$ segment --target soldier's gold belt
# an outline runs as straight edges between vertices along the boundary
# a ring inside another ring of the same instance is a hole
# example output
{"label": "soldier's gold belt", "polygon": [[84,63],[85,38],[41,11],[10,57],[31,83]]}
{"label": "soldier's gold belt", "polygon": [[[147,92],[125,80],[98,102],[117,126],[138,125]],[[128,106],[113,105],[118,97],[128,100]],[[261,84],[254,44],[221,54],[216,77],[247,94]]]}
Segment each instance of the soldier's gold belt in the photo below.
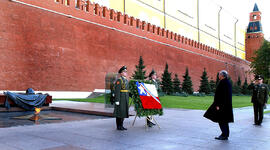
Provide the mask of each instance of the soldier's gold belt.
{"label": "soldier's gold belt", "polygon": [[127,90],[120,90],[120,92],[130,92]]}

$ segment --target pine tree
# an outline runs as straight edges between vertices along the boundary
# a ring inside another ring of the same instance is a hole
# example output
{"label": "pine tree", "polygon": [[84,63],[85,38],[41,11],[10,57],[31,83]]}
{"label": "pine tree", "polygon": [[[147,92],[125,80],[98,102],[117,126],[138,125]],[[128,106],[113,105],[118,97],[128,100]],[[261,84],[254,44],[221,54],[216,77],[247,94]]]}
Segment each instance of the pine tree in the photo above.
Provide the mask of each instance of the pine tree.
{"label": "pine tree", "polygon": [[237,94],[236,91],[236,87],[234,83],[231,78],[232,77],[228,77],[228,79],[231,84],[232,88],[232,92],[233,94]]}
{"label": "pine tree", "polygon": [[168,64],[166,63],[165,69],[163,74],[162,75],[162,81],[161,83],[162,87],[162,91],[167,94],[169,95],[173,93],[173,86],[171,77],[171,73],[168,72]]}
{"label": "pine tree", "polygon": [[209,83],[210,88],[210,92],[215,93],[216,88],[216,84],[214,80],[213,81],[212,77]]}
{"label": "pine tree", "polygon": [[181,83],[179,79],[177,74],[175,74],[175,78],[173,80],[173,92],[176,93],[181,93],[181,86],[180,88]]}
{"label": "pine tree", "polygon": [[234,83],[233,82],[231,78],[232,77],[228,77],[228,79],[232,86],[233,86]]}
{"label": "pine tree", "polygon": [[207,73],[205,67],[203,73],[201,77],[201,82],[200,80],[201,83],[199,88],[199,92],[202,93],[209,94],[210,93],[210,89]]}
{"label": "pine tree", "polygon": [[189,77],[189,72],[187,67],[186,70],[184,77],[183,75],[184,80],[183,81],[182,88],[183,92],[185,92],[189,94],[193,94],[193,86],[192,88],[193,85],[191,79],[190,75]]}
{"label": "pine tree", "polygon": [[136,65],[136,69],[133,75],[132,74],[133,79],[138,80],[143,80],[147,78],[145,75],[146,71],[143,69],[145,68],[144,63],[142,56],[141,55],[139,59],[139,63],[140,64]]}
{"label": "pine tree", "polygon": [[240,76],[238,76],[238,80],[237,80],[236,84],[235,84],[233,89],[234,89],[233,93],[238,94],[242,93],[241,92],[241,81]]}
{"label": "pine tree", "polygon": [[[248,94],[248,95],[252,95],[253,90],[248,88]],[[250,82],[252,83],[249,83],[248,87],[250,86],[254,86],[254,83]]]}
{"label": "pine tree", "polygon": [[242,87],[242,94],[247,95],[249,94],[248,86],[247,79],[246,77]]}
{"label": "pine tree", "polygon": [[219,73],[218,71],[216,78],[216,88],[220,80],[219,79]]}
{"label": "pine tree", "polygon": [[241,87],[241,80],[240,76],[238,76],[237,85],[237,86]]}
{"label": "pine tree", "polygon": [[253,73],[256,74],[263,75],[264,77],[264,82],[267,83],[267,80],[269,84],[270,82],[270,42],[269,42],[266,40],[265,39],[262,45],[259,50],[256,51],[255,54],[256,55],[251,63],[251,68]]}

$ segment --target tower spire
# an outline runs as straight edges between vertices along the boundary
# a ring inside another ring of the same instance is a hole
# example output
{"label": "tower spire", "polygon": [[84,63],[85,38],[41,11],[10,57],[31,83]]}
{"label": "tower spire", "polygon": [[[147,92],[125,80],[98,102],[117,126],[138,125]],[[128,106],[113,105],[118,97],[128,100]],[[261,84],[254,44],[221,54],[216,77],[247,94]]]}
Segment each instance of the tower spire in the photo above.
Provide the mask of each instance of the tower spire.
{"label": "tower spire", "polygon": [[257,4],[255,3],[254,7],[253,12],[250,13],[250,21],[247,29],[247,33],[258,32],[262,32],[261,19],[261,13],[258,8]]}
{"label": "tower spire", "polygon": [[253,10],[253,12],[259,11],[257,4],[255,3]]}
{"label": "tower spire", "polygon": [[257,4],[255,3],[254,7],[253,12],[250,13],[250,18],[249,23],[246,32],[246,41],[245,45],[246,55],[246,60],[250,61],[254,60],[251,58],[255,57],[255,56],[254,52],[258,50],[261,46],[264,40],[264,35],[262,31],[261,18],[261,13],[258,8]]}

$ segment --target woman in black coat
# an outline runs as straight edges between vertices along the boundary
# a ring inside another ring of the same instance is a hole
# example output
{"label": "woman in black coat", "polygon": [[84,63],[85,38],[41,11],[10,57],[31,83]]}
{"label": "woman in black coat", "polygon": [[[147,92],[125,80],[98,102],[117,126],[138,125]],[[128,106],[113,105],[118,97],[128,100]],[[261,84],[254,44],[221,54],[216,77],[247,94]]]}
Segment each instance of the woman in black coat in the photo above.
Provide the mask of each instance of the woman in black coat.
{"label": "woman in black coat", "polygon": [[220,70],[219,77],[220,81],[217,86],[214,98],[214,102],[213,103],[208,109],[204,115],[204,117],[213,121],[219,123],[220,128],[222,132],[222,134],[218,137],[214,138],[220,140],[227,140],[229,136],[229,127],[228,123],[230,122],[234,122],[232,104],[232,86],[229,80],[228,79],[228,75],[227,71],[223,70],[221,72]]}

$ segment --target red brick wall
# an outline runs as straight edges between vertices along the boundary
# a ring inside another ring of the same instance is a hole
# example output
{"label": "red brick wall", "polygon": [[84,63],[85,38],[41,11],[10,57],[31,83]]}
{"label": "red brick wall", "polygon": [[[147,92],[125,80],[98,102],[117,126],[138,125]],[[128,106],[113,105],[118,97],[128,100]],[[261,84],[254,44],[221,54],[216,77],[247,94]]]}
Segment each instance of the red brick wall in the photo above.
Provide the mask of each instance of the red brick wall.
{"label": "red brick wall", "polygon": [[262,45],[264,40],[264,36],[263,33],[250,33],[246,34],[245,44],[246,54],[246,60],[250,61],[250,62],[252,61],[252,57],[256,57],[255,56],[254,52],[258,50],[261,46]]}
{"label": "red brick wall", "polygon": [[[1,68],[0,76],[1,80],[0,89],[5,90],[24,90],[29,87],[31,87],[36,90],[59,91],[90,91],[97,89],[104,88],[104,82],[106,73],[111,72],[117,72],[122,65],[127,65],[130,77],[132,75],[138,62],[140,54],[142,55],[147,69],[147,75],[154,68],[160,77],[165,67],[165,63],[168,62],[170,72],[177,73],[180,77],[181,82],[185,71],[185,67],[188,67],[191,75],[195,90],[197,90],[200,83],[200,77],[204,67],[207,71],[209,76],[216,80],[216,73],[223,69],[228,70],[233,80],[237,80],[238,74],[244,81],[244,76],[250,79],[249,70],[249,62],[221,52],[207,46],[174,33],[152,25],[120,13],[100,7],[96,4],[87,4],[87,12],[74,8],[74,1],[70,1],[70,6],[66,6],[60,3],[56,3],[52,0],[35,1],[29,0],[20,0],[26,3],[56,11],[57,13],[6,0],[0,1],[0,52],[0,70]],[[107,26],[96,25],[95,23],[101,24]],[[72,16],[65,16],[62,14],[67,14]],[[77,19],[79,18],[84,19],[83,21]]]}

